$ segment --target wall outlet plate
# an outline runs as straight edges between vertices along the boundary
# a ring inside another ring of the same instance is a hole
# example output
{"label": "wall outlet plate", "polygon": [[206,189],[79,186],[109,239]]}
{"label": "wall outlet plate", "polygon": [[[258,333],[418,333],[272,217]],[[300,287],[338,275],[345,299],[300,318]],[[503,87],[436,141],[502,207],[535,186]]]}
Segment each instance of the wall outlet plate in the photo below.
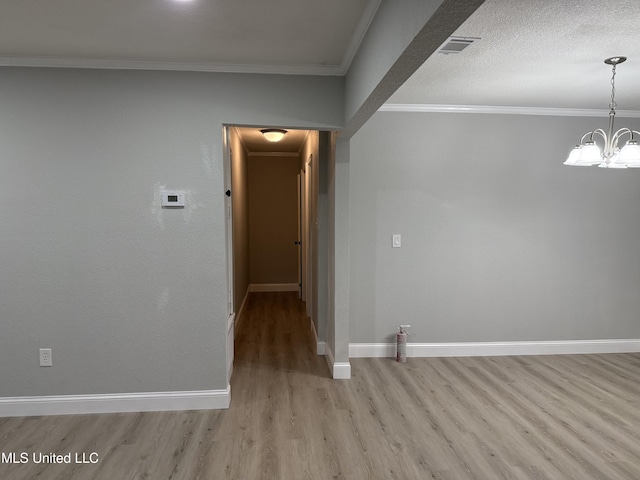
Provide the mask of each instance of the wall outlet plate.
{"label": "wall outlet plate", "polygon": [[52,365],[52,350],[49,348],[42,348],[39,350],[40,366],[43,367],[51,367]]}

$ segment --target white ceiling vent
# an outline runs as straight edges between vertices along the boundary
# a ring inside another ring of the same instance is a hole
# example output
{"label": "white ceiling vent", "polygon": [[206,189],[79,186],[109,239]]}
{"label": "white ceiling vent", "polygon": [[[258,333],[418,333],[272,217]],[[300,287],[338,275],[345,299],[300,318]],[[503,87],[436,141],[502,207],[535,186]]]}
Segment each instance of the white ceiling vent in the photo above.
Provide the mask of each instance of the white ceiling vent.
{"label": "white ceiling vent", "polygon": [[459,53],[475,41],[481,39],[476,37],[449,37],[440,47],[437,51],[438,53],[447,54],[455,54]]}

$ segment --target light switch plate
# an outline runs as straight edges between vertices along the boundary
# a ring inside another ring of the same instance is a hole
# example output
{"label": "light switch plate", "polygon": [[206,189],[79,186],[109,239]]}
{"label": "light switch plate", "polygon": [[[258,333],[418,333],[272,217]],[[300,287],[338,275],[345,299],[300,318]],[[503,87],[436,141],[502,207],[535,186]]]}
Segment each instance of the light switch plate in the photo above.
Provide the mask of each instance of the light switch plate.
{"label": "light switch plate", "polygon": [[392,244],[393,248],[400,248],[401,246],[401,235],[399,234],[393,234],[392,239]]}

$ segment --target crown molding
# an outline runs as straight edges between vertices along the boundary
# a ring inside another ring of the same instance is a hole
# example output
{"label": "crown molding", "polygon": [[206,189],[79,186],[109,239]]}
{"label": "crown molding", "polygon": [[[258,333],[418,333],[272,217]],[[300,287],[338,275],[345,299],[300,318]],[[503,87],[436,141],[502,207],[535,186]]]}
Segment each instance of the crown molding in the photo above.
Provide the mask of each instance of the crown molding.
{"label": "crown molding", "polygon": [[192,72],[266,74],[299,75],[326,76],[344,76],[344,65],[271,65],[249,64],[222,64],[202,62],[157,61],[137,60],[68,58],[0,56],[0,67],[31,67],[64,68],[108,69],[131,70],[187,71]]}
{"label": "crown molding", "polygon": [[[549,116],[599,117],[608,116],[610,110],[600,109],[551,108],[543,107],[524,107],[502,106],[462,105],[415,104],[383,104],[378,111],[395,112],[438,113],[472,113],[495,114],[526,115]],[[636,118],[640,118],[640,111],[634,110],[616,110],[616,117]]]}
{"label": "crown molding", "polygon": [[350,67],[352,62],[356,55],[381,3],[381,0],[370,0],[359,22],[351,36],[343,57],[340,68],[340,75],[345,75]]}

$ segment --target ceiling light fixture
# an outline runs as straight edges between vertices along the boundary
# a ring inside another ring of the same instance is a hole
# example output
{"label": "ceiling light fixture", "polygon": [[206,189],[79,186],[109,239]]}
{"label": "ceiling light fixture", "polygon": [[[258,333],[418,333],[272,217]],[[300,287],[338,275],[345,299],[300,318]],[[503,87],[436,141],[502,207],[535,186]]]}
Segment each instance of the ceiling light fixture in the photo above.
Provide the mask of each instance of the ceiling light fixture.
{"label": "ceiling light fixture", "polygon": [[263,135],[268,141],[273,142],[278,142],[282,140],[287,131],[282,129],[262,129],[264,130],[260,130]]}
{"label": "ceiling light fixture", "polygon": [[[618,56],[605,59],[604,63],[612,66],[612,73],[611,84],[612,88],[609,119],[608,133],[599,128],[583,135],[580,142],[570,153],[563,165],[578,166],[588,166],[597,165],[603,168],[640,168],[640,147],[633,134],[640,136],[640,132],[624,128],[619,129],[614,134],[613,130],[616,104],[615,99],[615,82],[616,66],[624,62],[627,58],[623,56]],[[618,142],[625,135],[629,135],[629,139],[623,148],[619,148]],[[596,144],[596,134],[603,138],[604,145],[603,150]]]}

